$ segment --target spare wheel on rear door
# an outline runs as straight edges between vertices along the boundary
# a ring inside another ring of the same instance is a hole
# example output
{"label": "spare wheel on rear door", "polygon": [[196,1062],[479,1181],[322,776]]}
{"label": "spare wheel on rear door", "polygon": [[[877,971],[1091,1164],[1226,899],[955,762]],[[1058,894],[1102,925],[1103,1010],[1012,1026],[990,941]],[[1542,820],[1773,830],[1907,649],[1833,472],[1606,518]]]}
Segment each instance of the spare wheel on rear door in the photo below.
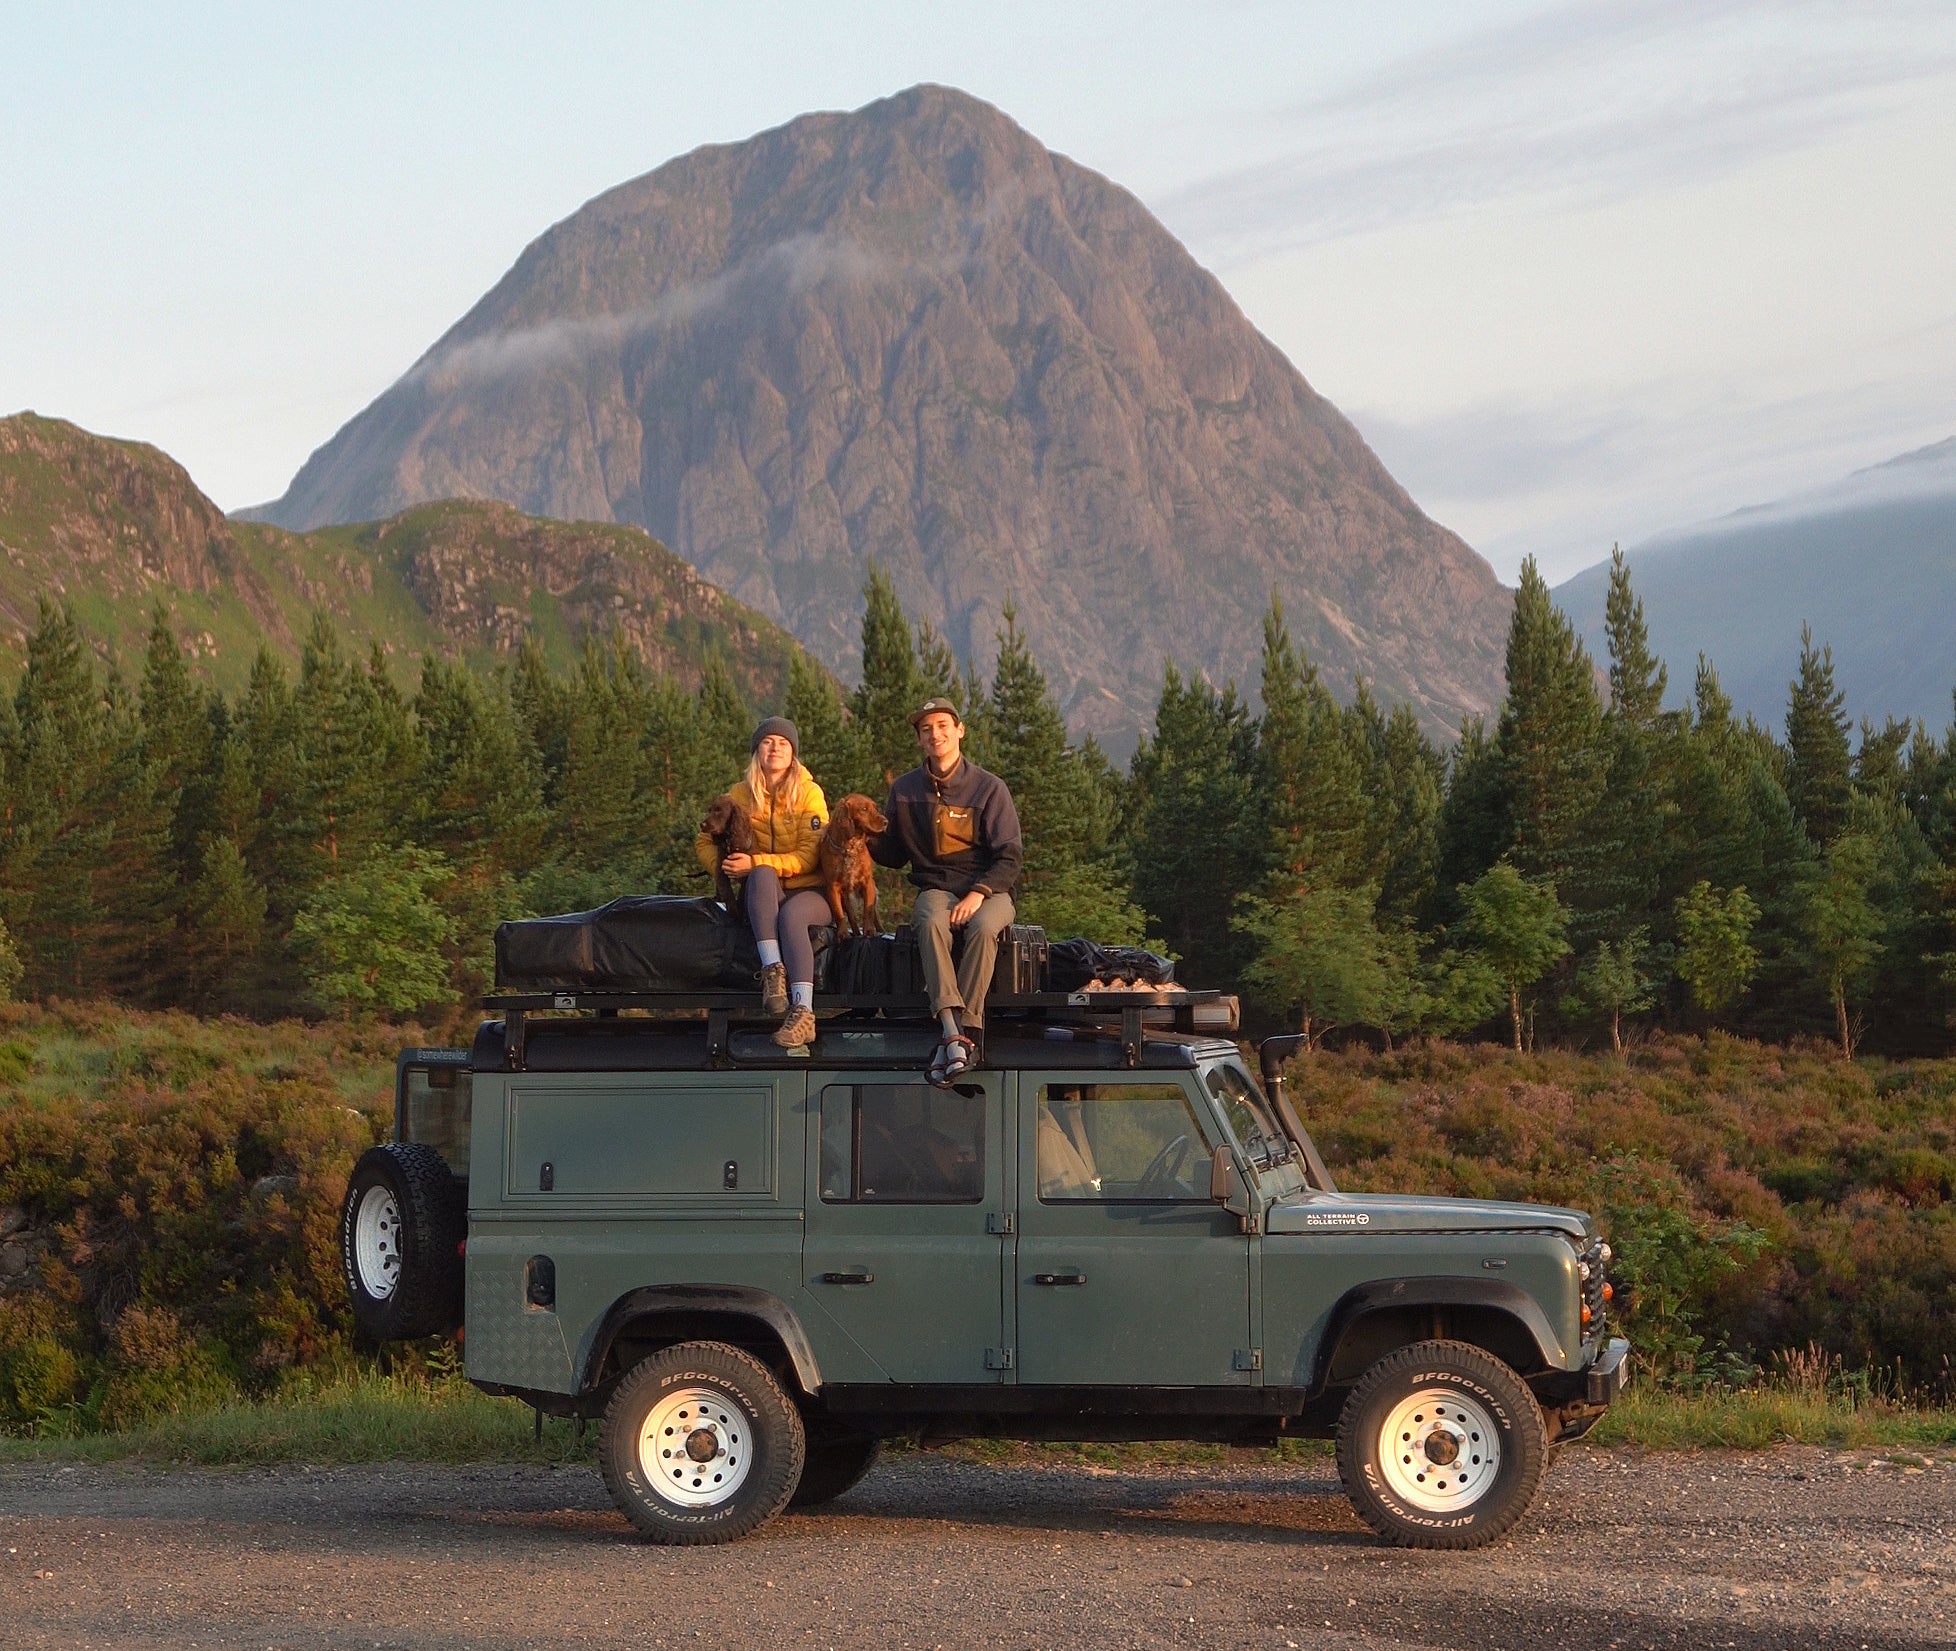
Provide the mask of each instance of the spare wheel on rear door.
{"label": "spare wheel on rear door", "polygon": [[405,1340],[454,1332],[462,1323],[467,1190],[431,1145],[397,1142],[373,1146],[356,1162],[339,1221],[343,1272],[355,1320],[376,1341]]}

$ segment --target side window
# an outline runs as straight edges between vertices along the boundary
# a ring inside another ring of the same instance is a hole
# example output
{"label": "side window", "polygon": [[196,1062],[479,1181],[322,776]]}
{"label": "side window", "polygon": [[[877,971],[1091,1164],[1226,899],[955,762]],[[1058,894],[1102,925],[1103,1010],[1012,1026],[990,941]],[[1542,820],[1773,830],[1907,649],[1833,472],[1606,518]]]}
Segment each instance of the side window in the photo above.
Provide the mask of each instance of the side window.
{"label": "side window", "polygon": [[454,1065],[408,1066],[404,1074],[403,1139],[434,1146],[456,1176],[466,1179],[469,1174],[472,1074],[467,1068]]}
{"label": "side window", "polygon": [[820,1197],[826,1202],[865,1203],[977,1203],[983,1199],[986,1094],[974,1085],[943,1091],[924,1084],[828,1085],[822,1095]]}
{"label": "side window", "polygon": [[1085,1201],[1207,1202],[1210,1150],[1184,1088],[1173,1083],[1064,1084],[1042,1085],[1039,1092],[1037,1158],[1040,1199],[1047,1202]]}

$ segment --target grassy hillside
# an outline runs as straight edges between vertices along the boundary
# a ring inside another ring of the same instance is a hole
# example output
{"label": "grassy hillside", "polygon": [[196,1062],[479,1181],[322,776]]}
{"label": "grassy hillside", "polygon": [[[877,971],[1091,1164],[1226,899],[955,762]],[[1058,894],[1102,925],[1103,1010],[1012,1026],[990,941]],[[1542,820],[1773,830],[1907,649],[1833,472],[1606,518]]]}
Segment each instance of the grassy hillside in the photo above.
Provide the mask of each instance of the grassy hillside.
{"label": "grassy hillside", "polygon": [[1645,1359],[1687,1384],[1811,1355],[1866,1374],[1863,1379],[1956,1397],[1956,1061],[1843,1060],[1824,1046],[1772,1047],[1719,1035],[1655,1038],[1620,1058],[1551,1051],[1528,1055],[1435,1042],[1394,1053],[1308,1057],[1292,1070],[1304,1116],[1341,1184],[1356,1190],[1396,1189],[1571,1203],[1598,1212],[1615,1247],[1627,1321]]}
{"label": "grassy hillside", "polygon": [[202,673],[226,692],[242,688],[261,641],[294,660],[311,612],[324,609],[356,652],[374,643],[404,666],[428,652],[493,662],[533,635],[556,667],[567,665],[587,632],[625,634],[653,666],[695,687],[709,655],[723,655],[751,702],[778,703],[797,644],[785,631],[701,580],[687,564],[634,526],[541,521],[494,502],[451,501],[421,506],[385,521],[293,534],[267,524],[228,520],[175,462],[151,446],[95,436],[61,420],[25,413],[0,420],[0,676],[18,668],[40,595],[68,599],[90,635],[125,659],[139,655],[153,602],[161,600]]}

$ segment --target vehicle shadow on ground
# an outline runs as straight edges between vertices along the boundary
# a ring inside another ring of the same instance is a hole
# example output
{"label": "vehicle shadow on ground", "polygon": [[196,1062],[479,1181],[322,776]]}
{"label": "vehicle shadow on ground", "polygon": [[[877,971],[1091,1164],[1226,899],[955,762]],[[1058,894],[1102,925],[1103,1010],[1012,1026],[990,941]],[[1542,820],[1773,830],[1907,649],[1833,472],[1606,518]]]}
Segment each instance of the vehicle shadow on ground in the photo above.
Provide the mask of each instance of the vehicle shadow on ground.
{"label": "vehicle shadow on ground", "polygon": [[1022,1470],[964,1469],[948,1482],[920,1483],[914,1474],[877,1475],[833,1504],[791,1513],[788,1528],[849,1520],[860,1534],[917,1521],[1076,1534],[1160,1535],[1237,1543],[1344,1547],[1377,1542],[1356,1518],[1337,1481],[1276,1479],[1203,1484],[1193,1473],[1188,1479],[1115,1475],[1105,1477]]}

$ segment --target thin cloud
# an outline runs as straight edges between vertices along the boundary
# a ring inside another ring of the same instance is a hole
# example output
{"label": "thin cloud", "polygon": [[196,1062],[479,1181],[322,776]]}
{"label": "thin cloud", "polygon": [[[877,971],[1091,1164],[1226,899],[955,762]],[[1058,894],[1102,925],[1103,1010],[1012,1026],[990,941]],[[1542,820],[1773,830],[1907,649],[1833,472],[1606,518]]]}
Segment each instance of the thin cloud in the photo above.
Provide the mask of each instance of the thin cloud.
{"label": "thin cloud", "polygon": [[403,379],[443,394],[469,383],[488,381],[614,350],[633,338],[691,323],[734,302],[779,301],[834,277],[872,278],[891,266],[858,242],[808,234],[787,238],[706,280],[672,287],[645,306],[589,317],[555,319],[537,326],[494,331],[436,344]]}
{"label": "thin cloud", "polygon": [[994,189],[971,210],[946,218],[936,251],[920,253],[878,246],[869,240],[842,232],[806,233],[784,237],[708,278],[668,288],[647,304],[595,316],[555,319],[536,325],[461,333],[466,321],[438,342],[403,375],[402,384],[444,393],[459,387],[612,353],[631,340],[700,322],[718,311],[774,308],[831,280],[925,282],[956,276],[974,265],[982,238],[1024,198],[1017,184]]}
{"label": "thin cloud", "polygon": [[1620,198],[1663,180],[1716,176],[1758,156],[1803,147],[1956,74],[1956,11],[1916,0],[1860,4],[1765,5],[1731,3],[1567,5],[1395,63],[1372,77],[1279,117],[1290,134],[1281,156],[1182,188],[1158,203],[1163,215],[1208,256],[1224,264],[1518,197],[1575,205]]}

